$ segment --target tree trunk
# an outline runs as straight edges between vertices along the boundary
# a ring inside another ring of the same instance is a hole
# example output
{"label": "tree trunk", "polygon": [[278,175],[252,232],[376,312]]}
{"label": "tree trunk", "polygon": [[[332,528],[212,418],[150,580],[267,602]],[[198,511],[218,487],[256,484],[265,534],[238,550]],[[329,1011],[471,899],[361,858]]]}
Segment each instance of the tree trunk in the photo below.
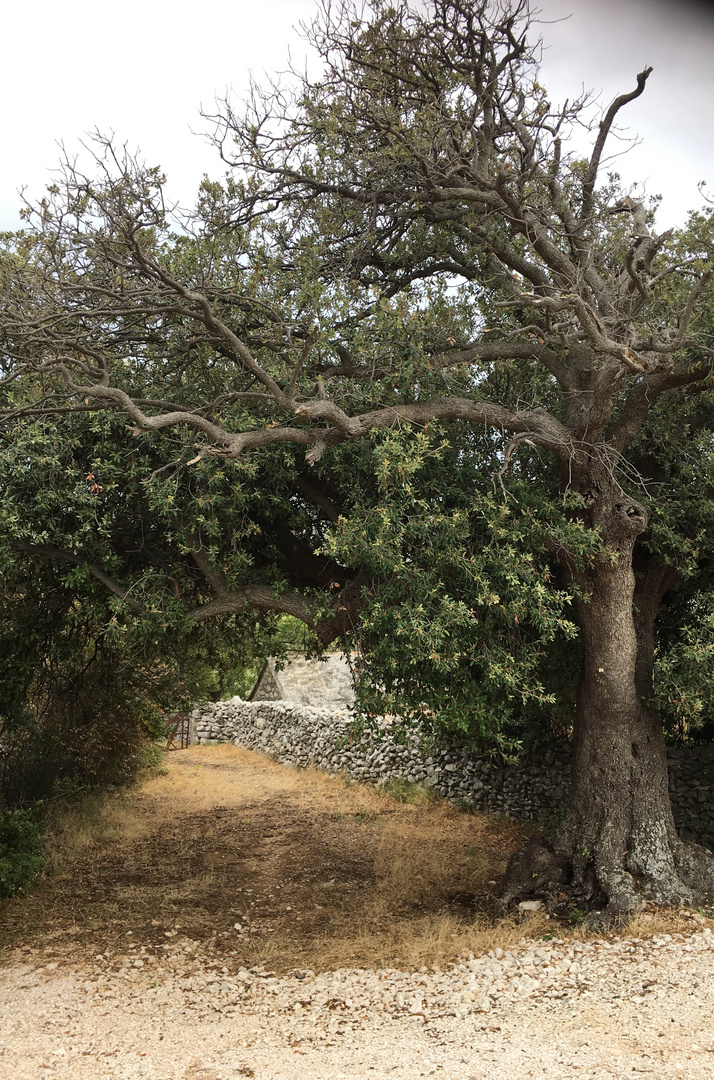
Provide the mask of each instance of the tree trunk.
{"label": "tree trunk", "polygon": [[669,797],[667,763],[663,729],[658,717],[641,697],[637,675],[647,679],[646,665],[638,664],[638,641],[633,610],[634,580],[631,546],[623,544],[620,551],[613,551],[614,560],[598,559],[590,574],[591,599],[579,605],[584,657],[575,718],[573,766],[568,837],[572,859],[574,891],[597,906],[606,904],[609,911],[632,910],[637,904],[637,880],[644,892],[662,904],[693,900],[692,889],[681,880],[676,867],[680,842],[676,835]]}
{"label": "tree trunk", "polygon": [[583,644],[583,662],[575,715],[571,795],[567,824],[547,854],[543,844],[537,841],[513,857],[504,881],[504,897],[511,900],[525,891],[547,893],[566,884],[571,895],[588,906],[615,914],[636,910],[644,897],[663,904],[690,903],[714,892],[714,865],[710,854],[677,838],[669,799],[667,758],[662,724],[648,702],[651,695],[654,646],[654,623],[662,595],[674,580],[668,568],[652,566],[639,584],[636,605],[633,554],[636,538],[646,527],[645,511],[606,474],[590,485],[586,495],[591,523],[600,529],[606,551],[577,579],[584,596],[577,604]]}

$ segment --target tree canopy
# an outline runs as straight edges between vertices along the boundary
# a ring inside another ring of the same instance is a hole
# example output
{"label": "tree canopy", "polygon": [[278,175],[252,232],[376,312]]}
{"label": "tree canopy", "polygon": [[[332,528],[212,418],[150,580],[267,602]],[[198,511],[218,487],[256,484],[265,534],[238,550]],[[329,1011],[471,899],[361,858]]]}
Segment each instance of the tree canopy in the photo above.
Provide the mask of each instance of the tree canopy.
{"label": "tree canopy", "polygon": [[[621,112],[646,90],[649,68],[601,114],[583,97],[556,107],[539,81],[534,27],[526,5],[438,0],[422,5],[373,1],[361,15],[350,5],[324,5],[309,34],[321,62],[320,76],[255,94],[243,114],[226,105],[216,119],[216,142],[229,169],[223,182],[204,181],[195,209],[178,215],[164,206],[162,174],[96,136],[96,174],[86,175],[70,161],[17,236],[6,237],[0,267],[6,545],[13,559],[45,560],[110,592],[114,620],[140,616],[168,631],[255,612],[285,612],[305,622],[317,646],[340,640],[355,648],[364,706],[434,720],[464,735],[495,736],[505,748],[538,726],[574,732],[575,764],[571,817],[540,888],[562,873],[590,903],[618,910],[636,905],[636,880],[661,901],[690,898],[710,888],[711,866],[676,839],[667,797],[662,723],[689,732],[711,703],[709,593],[712,444],[712,212],[699,211],[682,230],[656,233],[656,204],[624,188],[607,157]],[[47,483],[57,451],[42,454],[43,432],[67,432],[61,485]],[[593,136],[589,158],[571,152],[573,132],[585,123]]]}

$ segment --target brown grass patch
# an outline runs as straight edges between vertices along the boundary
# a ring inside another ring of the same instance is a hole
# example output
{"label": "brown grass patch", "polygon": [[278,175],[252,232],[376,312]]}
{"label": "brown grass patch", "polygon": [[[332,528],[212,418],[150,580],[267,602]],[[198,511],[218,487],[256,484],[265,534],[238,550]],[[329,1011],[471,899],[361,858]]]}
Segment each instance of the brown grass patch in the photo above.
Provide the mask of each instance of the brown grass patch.
{"label": "brown grass patch", "polygon": [[127,798],[120,796],[112,800],[94,795],[85,797],[75,804],[58,808],[50,817],[48,825],[48,836],[46,874],[53,875],[72,866],[77,858],[98,845],[115,841],[131,841],[147,831],[149,823],[137,813],[135,808]]}
{"label": "brown grass patch", "polygon": [[[442,801],[425,798],[403,803],[382,791],[332,778],[313,770],[296,771],[228,744],[168,754],[164,773],[150,779],[130,797],[115,795],[67,814],[55,827],[52,871],[34,894],[8,902],[2,912],[0,943],[68,952],[121,951],[128,941],[157,945],[174,932],[233,963],[265,964],[277,970],[355,966],[444,966],[462,953],[512,947],[523,936],[588,936],[580,927],[556,925],[540,912],[526,920],[514,913],[503,919],[495,902],[495,885],[511,853],[534,831],[530,827],[483,815],[466,815]],[[643,913],[627,931],[630,936],[691,930],[699,915],[683,912]]]}

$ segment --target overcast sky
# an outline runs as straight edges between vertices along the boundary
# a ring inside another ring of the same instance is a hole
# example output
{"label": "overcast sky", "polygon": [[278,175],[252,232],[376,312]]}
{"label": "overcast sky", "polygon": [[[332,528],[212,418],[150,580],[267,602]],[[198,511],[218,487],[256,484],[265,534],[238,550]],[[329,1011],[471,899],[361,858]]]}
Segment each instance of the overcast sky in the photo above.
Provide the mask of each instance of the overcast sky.
{"label": "overcast sky", "polygon": [[[26,186],[31,197],[40,194],[58,158],[58,141],[74,152],[83,133],[97,127],[140,149],[148,163],[161,165],[169,178],[169,196],[190,205],[202,174],[221,175],[223,166],[198,132],[206,129],[198,111],[231,88],[237,97],[246,89],[249,74],[284,69],[288,51],[299,65],[306,47],[292,26],[313,13],[314,0],[204,0],[199,5],[181,0],[125,0],[113,5],[90,0],[28,0],[23,4],[7,2],[3,12],[4,47],[0,86],[4,106],[0,120],[0,229],[18,227],[19,188]],[[684,221],[687,210],[700,204],[696,182],[708,179],[714,195],[714,6],[692,0],[540,0],[544,44],[542,80],[554,101],[577,95],[583,88],[602,92],[602,103],[634,85],[634,75],[648,65],[655,67],[645,95],[627,109],[626,123],[644,141],[616,166],[628,180],[645,179],[648,192],[663,194],[660,228]]]}

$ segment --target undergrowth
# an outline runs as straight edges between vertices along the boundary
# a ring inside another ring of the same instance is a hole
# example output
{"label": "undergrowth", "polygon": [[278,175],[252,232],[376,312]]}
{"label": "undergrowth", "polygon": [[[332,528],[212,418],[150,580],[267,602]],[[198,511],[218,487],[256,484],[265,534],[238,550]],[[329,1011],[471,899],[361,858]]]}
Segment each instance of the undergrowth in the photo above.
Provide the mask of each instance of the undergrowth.
{"label": "undergrowth", "polygon": [[45,860],[44,825],[35,808],[31,809],[0,808],[0,900],[26,891],[41,873]]}
{"label": "undergrowth", "polygon": [[35,802],[28,807],[0,807],[0,901],[25,892],[34,885],[43,873],[52,875],[71,863],[78,854],[93,845],[138,834],[139,824],[136,815],[130,810],[126,793],[129,788],[162,774],[165,752],[157,743],[148,743],[135,750],[131,773],[127,772],[125,785],[121,788],[111,784],[104,789],[95,789],[69,781],[57,781],[49,797]]}
{"label": "undergrowth", "polygon": [[393,777],[384,784],[382,790],[397,802],[404,804],[409,804],[417,806],[429,806],[437,803],[442,799],[439,793],[434,787],[421,783],[413,782],[401,777]]}

